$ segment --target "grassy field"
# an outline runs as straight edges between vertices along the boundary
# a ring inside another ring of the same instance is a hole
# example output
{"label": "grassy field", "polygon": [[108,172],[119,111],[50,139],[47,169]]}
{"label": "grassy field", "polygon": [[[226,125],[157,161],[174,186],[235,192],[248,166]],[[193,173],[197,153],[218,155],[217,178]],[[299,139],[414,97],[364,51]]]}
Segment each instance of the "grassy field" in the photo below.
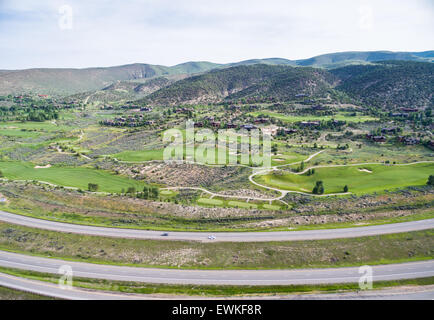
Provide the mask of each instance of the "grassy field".
{"label": "grassy field", "polygon": [[23,291],[16,290],[0,286],[0,300],[53,300],[52,298],[34,294]]}
{"label": "grassy field", "polygon": [[10,122],[0,123],[0,130],[6,130],[4,129],[19,131],[22,129],[31,130],[43,131],[48,132],[56,131],[69,130],[74,129],[73,127],[65,125],[58,125],[53,122],[45,121],[47,122],[32,122],[28,121],[30,122]]}
{"label": "grassy field", "polygon": [[313,241],[238,243],[203,243],[183,241],[169,241],[122,239],[62,233],[0,223],[0,250],[10,251],[49,257],[96,263],[153,267],[196,269],[282,269],[335,267],[354,266],[366,264],[383,264],[432,259],[434,255],[434,230],[349,239],[344,239]]}
{"label": "grassy field", "polygon": [[421,161],[430,161],[434,160],[432,150],[420,145],[412,146],[406,146],[391,144],[380,145],[376,144],[364,144],[360,150],[357,146],[351,146],[351,151],[344,152],[344,151],[333,149],[326,149],[326,151],[315,157],[312,161],[312,163],[317,163],[323,165],[332,164],[330,163],[337,164],[376,162],[381,163],[386,161],[400,163],[411,163]]}
{"label": "grassy field", "polygon": [[[163,149],[157,149],[153,150],[127,151],[112,155],[112,157],[120,161],[133,162],[142,162],[158,160],[160,161],[163,160]],[[286,150],[271,156],[271,166],[279,166],[297,162],[304,160],[308,156],[295,152]],[[218,157],[218,148],[213,148],[211,152],[214,152],[215,156],[215,160],[212,164],[220,164]],[[226,153],[226,164],[229,164],[229,150]],[[237,155],[237,159],[241,161],[241,156]],[[206,158],[207,152],[205,150],[204,154],[205,160]],[[184,160],[186,155],[184,151]],[[197,162],[203,163],[203,161],[199,161]],[[196,151],[198,150],[196,147]]]}
{"label": "grassy field", "polygon": [[104,192],[115,193],[121,192],[122,188],[126,191],[129,187],[134,187],[138,190],[143,189],[145,183],[121,176],[117,176],[106,171],[79,167],[59,167],[55,166],[43,169],[36,169],[34,164],[23,162],[0,162],[0,168],[5,178],[13,180],[33,180],[46,182],[61,186],[79,188],[86,191],[89,183],[95,183],[99,185],[98,191]]}
{"label": "grassy field", "polygon": [[360,115],[356,116],[350,116],[344,113],[339,113],[335,115],[331,116],[315,116],[311,115],[299,116],[286,115],[274,112],[268,111],[259,111],[257,112],[253,112],[248,114],[253,116],[258,117],[262,115],[269,116],[273,118],[281,120],[285,122],[291,123],[303,121],[328,121],[333,119],[335,120],[351,122],[361,122],[372,121],[379,120],[373,117]]}
{"label": "grassy field", "polygon": [[213,198],[199,198],[196,202],[200,205],[207,207],[218,207],[248,209],[276,210],[280,210],[285,209],[285,206],[280,205],[279,201],[274,201],[274,203],[270,205],[268,202],[260,201],[254,201],[248,202],[245,200],[230,200],[230,198],[215,197]]}
{"label": "grassy field", "polygon": [[224,204],[224,202],[222,200],[206,198],[201,198],[197,200],[198,204],[202,204],[206,205],[215,206],[213,205],[220,206]]}
{"label": "grassy field", "polygon": [[121,161],[142,162],[156,160],[163,160],[163,149],[159,149],[155,150],[151,150],[131,151],[126,151],[116,154],[113,155],[113,157]]}
{"label": "grassy field", "polygon": [[426,185],[429,175],[434,174],[434,163],[403,166],[367,165],[360,166],[327,168],[319,168],[315,169],[315,174],[310,176],[305,175],[297,175],[289,173],[283,174],[279,172],[256,177],[256,181],[267,185],[285,190],[311,192],[317,181],[323,181],[326,194],[337,193],[341,193],[347,184],[351,193],[359,194],[375,192],[410,186],[419,186]]}
{"label": "grassy field", "polygon": [[0,136],[12,137],[29,138],[37,137],[41,135],[41,133],[36,131],[26,131],[14,129],[0,129]]}

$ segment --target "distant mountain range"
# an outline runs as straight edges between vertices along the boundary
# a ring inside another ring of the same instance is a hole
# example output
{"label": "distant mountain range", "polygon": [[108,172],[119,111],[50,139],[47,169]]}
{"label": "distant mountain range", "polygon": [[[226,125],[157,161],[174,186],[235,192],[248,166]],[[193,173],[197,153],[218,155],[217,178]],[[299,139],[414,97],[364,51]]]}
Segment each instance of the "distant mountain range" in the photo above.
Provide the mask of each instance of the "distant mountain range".
{"label": "distant mountain range", "polygon": [[[170,67],[157,65],[143,64],[133,64],[113,67],[78,69],[47,69],[43,68],[20,70],[0,70],[0,95],[23,93],[39,93],[57,95],[68,95],[104,89],[116,83],[125,81],[142,82],[147,79],[163,77],[170,81],[198,74],[202,74],[214,70],[225,69],[233,67],[246,66],[261,64],[276,66],[291,66],[312,67],[330,70],[346,66],[372,64],[379,61],[394,60],[426,62],[434,63],[434,51],[418,52],[398,52],[377,51],[373,52],[347,52],[322,55],[308,59],[298,60],[289,60],[280,58],[256,59],[226,64],[219,64],[208,62],[189,62]],[[143,94],[149,94],[160,88],[154,82],[151,89],[142,86]],[[164,87],[169,84],[163,81],[159,83]]]}
{"label": "distant mountain range", "polygon": [[308,67],[299,67],[261,64],[237,66],[229,68],[214,70],[180,80],[155,91],[139,101],[146,104],[157,105],[169,105],[211,103],[227,101],[233,102],[242,101],[254,102],[280,101],[333,98],[338,101],[362,103],[384,109],[389,109],[396,107],[434,106],[434,63],[391,60],[369,65],[352,65],[330,70]]}

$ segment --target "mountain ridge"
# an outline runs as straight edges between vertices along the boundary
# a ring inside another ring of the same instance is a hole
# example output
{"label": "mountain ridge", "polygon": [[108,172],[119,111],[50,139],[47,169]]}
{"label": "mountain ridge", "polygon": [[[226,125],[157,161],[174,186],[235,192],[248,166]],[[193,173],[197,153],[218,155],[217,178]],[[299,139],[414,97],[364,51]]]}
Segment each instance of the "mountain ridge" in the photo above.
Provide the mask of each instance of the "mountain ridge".
{"label": "mountain ridge", "polygon": [[172,66],[154,65],[142,63],[138,63],[109,67],[98,67],[77,69],[73,68],[36,68],[20,70],[0,70],[0,95],[22,93],[40,93],[56,95],[67,95],[103,89],[118,81],[131,81],[158,77],[189,76],[200,74],[210,71],[245,65],[263,64],[270,65],[279,65],[323,68],[329,70],[350,65],[372,64],[376,62],[387,60],[396,60],[430,62],[434,62],[434,51],[412,52],[368,51],[349,51],[316,56],[308,59],[292,60],[281,58],[252,59],[226,64],[221,64],[205,61],[186,62]]}

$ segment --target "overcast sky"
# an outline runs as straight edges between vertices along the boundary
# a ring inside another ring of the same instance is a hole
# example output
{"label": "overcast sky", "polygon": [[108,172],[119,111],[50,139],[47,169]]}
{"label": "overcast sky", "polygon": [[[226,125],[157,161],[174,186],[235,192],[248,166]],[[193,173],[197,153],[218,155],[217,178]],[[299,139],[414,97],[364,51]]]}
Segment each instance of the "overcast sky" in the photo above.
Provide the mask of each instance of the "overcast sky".
{"label": "overcast sky", "polygon": [[422,51],[434,49],[434,0],[265,0],[134,0],[124,1],[92,0],[0,0],[0,69],[20,69],[34,67],[80,67],[121,65],[135,62],[168,65],[173,65],[188,61],[208,61],[224,63],[256,58],[280,57],[290,59],[307,58],[329,52],[386,50],[397,51]]}

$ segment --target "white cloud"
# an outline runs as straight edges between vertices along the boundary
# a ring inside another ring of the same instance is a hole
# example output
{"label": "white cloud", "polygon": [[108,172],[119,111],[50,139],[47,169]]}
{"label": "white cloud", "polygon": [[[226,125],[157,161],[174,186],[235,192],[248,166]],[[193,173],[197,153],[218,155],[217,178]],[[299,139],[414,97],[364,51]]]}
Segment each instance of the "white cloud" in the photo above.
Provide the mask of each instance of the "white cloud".
{"label": "white cloud", "polygon": [[[75,0],[21,1],[3,0],[0,4],[0,68],[108,66],[136,62],[171,65],[192,60],[208,60],[218,62],[227,62],[253,58],[280,57],[292,59],[305,58],[319,54],[338,51],[363,50],[419,51],[433,49],[434,7],[429,0],[408,1],[376,0],[327,0],[296,1],[284,0],[221,0],[217,1],[189,0],[170,1],[166,0],[95,1]],[[59,7],[69,5],[73,10],[73,26],[71,30],[62,30],[59,26]]]}

